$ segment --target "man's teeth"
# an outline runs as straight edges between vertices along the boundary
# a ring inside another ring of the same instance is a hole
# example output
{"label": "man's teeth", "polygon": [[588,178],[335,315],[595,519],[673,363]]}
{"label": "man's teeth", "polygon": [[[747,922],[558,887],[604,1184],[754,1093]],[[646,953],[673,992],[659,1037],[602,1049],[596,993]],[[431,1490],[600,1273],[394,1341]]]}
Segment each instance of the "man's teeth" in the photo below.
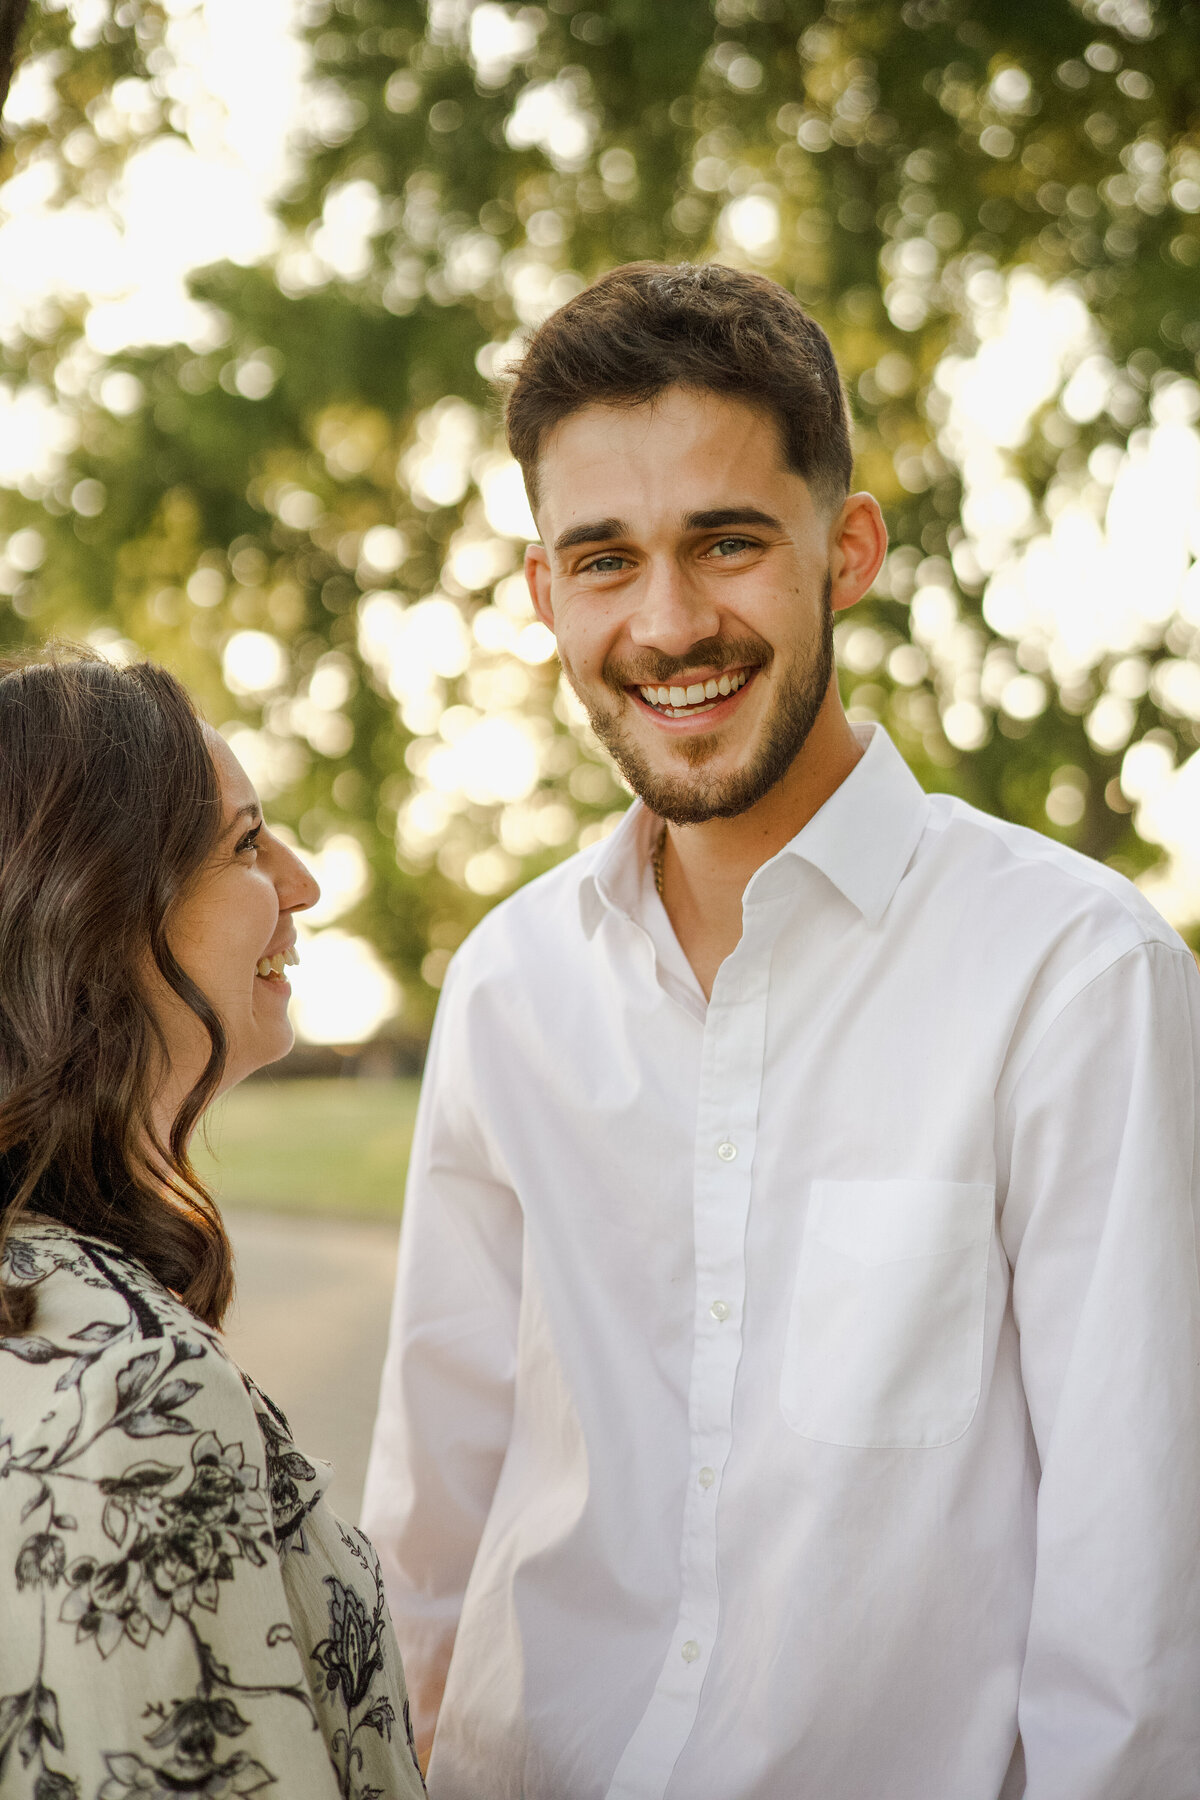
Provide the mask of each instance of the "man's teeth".
{"label": "man's teeth", "polygon": [[714,702],[739,690],[749,678],[749,671],[742,670],[712,678],[703,683],[696,682],[687,686],[640,686],[638,690],[642,698],[649,704],[665,711],[672,717],[684,716],[693,709],[708,710]]}
{"label": "man's teeth", "polygon": [[256,965],[256,976],[266,979],[274,978],[283,979],[285,967],[298,965],[300,959],[294,946],[289,948],[270,957],[261,958]]}

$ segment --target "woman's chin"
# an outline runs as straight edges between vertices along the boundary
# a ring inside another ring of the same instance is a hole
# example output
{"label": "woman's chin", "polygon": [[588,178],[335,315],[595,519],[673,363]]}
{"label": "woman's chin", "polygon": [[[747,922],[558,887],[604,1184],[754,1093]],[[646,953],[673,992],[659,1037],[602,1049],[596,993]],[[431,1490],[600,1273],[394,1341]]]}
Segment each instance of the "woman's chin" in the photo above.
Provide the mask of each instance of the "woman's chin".
{"label": "woman's chin", "polygon": [[263,1057],[258,1066],[263,1067],[280,1060],[290,1052],[295,1042],[295,1032],[289,1020],[285,1018],[272,1046]]}
{"label": "woman's chin", "polygon": [[234,1072],[227,1077],[223,1087],[234,1086],[259,1070],[279,1061],[289,1053],[295,1043],[295,1031],[285,1016],[277,1026],[269,1030],[260,1029],[255,1032],[253,1043],[245,1045],[233,1041],[229,1043],[227,1068]]}

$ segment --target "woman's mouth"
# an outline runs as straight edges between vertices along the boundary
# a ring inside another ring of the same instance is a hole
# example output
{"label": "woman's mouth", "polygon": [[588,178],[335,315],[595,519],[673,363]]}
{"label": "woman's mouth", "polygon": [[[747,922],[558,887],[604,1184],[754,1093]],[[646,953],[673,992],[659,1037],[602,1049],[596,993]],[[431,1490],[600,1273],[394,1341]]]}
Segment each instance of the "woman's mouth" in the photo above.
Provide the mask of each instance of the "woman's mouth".
{"label": "woman's mouth", "polygon": [[260,958],[256,966],[256,977],[269,982],[277,982],[288,986],[284,972],[286,967],[298,965],[299,959],[298,953],[294,946],[267,957]]}
{"label": "woman's mouth", "polygon": [[710,712],[742,689],[755,673],[755,669],[741,668],[699,681],[669,685],[639,684],[634,690],[645,705],[661,717],[673,719],[687,719]]}

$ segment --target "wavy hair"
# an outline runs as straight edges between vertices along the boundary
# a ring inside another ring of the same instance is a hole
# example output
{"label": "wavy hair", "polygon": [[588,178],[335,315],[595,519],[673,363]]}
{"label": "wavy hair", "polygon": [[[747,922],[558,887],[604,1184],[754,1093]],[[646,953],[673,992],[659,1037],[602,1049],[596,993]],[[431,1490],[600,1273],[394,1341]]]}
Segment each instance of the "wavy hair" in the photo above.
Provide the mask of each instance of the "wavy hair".
{"label": "wavy hair", "polygon": [[[223,1025],[211,1002],[180,966],[167,940],[171,910],[202,870],[220,833],[222,807],[218,777],[191,699],[172,674],[150,662],[119,668],[87,652],[56,648],[26,662],[0,658],[0,1249],[20,1214],[30,1209],[135,1256],[207,1323],[218,1326],[232,1295],[232,1256],[218,1211],[187,1157],[190,1135],[221,1083],[227,1051]],[[168,1062],[168,1048],[148,994],[154,971],[203,1024],[210,1046],[205,1068],[180,1105],[163,1142],[152,1111]],[[35,1308],[34,1289],[0,1288],[0,1331],[29,1329]]]}

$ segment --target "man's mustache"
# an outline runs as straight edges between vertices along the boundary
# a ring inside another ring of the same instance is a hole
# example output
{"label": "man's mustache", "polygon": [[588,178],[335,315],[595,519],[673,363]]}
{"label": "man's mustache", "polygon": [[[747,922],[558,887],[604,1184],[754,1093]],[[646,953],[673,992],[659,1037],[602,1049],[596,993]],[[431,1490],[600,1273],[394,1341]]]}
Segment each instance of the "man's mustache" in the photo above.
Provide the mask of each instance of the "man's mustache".
{"label": "man's mustache", "polygon": [[602,678],[611,689],[623,691],[628,686],[686,684],[685,676],[701,669],[710,675],[733,669],[766,667],[775,653],[763,640],[756,638],[731,639],[726,637],[697,641],[683,657],[671,657],[651,650],[634,659],[607,658],[602,668]]}

